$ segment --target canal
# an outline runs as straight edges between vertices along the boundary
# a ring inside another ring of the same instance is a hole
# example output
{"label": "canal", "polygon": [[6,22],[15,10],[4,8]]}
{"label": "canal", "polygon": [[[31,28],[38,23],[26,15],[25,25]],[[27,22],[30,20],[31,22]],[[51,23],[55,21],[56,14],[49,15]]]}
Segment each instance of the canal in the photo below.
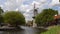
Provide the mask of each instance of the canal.
{"label": "canal", "polygon": [[37,28],[30,27],[22,26],[20,27],[24,30],[14,31],[0,31],[0,34],[39,34],[44,31],[47,31],[45,29]]}

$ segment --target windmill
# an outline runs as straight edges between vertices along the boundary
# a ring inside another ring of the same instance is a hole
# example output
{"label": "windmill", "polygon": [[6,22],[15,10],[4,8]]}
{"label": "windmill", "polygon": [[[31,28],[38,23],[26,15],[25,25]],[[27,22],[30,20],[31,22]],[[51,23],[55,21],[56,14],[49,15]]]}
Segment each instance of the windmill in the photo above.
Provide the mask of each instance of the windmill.
{"label": "windmill", "polygon": [[34,14],[33,19],[35,19],[35,16],[39,13],[37,12],[38,10],[37,9],[39,8],[35,8],[35,4],[34,3],[33,14]]}
{"label": "windmill", "polygon": [[38,8],[35,8],[35,2],[34,4],[33,12],[34,16],[32,17],[33,19],[33,27],[37,27],[37,24],[35,22],[35,17],[38,13],[38,9],[37,11]]}

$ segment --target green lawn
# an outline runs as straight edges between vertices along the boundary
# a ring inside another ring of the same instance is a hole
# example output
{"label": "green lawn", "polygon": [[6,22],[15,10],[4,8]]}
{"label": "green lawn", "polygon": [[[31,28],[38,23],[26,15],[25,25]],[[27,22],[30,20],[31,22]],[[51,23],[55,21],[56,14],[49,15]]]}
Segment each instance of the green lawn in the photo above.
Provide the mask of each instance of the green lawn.
{"label": "green lawn", "polygon": [[60,26],[50,26],[49,28],[48,26],[48,31],[40,33],[43,34],[60,34]]}

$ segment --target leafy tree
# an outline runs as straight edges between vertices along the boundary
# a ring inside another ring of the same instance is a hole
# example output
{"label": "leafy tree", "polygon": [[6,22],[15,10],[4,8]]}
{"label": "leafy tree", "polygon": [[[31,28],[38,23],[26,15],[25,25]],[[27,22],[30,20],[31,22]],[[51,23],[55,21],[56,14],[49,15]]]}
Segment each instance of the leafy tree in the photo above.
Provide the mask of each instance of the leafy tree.
{"label": "leafy tree", "polygon": [[0,14],[2,14],[4,12],[2,8],[0,6]]}
{"label": "leafy tree", "polygon": [[59,13],[58,12],[57,10],[49,9],[44,9],[41,13],[36,16],[36,20],[35,18],[37,24],[41,26],[44,26],[49,22],[54,20],[54,16]]}
{"label": "leafy tree", "polygon": [[4,20],[4,22],[14,26],[20,25],[24,25],[25,23],[25,19],[23,15],[18,11],[7,11],[9,12],[5,12],[3,16]]}
{"label": "leafy tree", "polygon": [[4,12],[2,8],[0,6],[0,25],[3,21],[2,13]]}

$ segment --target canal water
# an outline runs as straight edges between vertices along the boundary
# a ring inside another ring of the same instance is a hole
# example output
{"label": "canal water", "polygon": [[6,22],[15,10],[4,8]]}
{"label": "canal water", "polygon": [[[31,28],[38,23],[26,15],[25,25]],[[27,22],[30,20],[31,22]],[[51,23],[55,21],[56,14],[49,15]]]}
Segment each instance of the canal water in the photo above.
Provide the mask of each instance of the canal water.
{"label": "canal water", "polygon": [[24,30],[16,31],[0,31],[0,34],[40,34],[41,31],[43,31],[43,29],[41,29],[30,27],[21,26],[21,28]]}

